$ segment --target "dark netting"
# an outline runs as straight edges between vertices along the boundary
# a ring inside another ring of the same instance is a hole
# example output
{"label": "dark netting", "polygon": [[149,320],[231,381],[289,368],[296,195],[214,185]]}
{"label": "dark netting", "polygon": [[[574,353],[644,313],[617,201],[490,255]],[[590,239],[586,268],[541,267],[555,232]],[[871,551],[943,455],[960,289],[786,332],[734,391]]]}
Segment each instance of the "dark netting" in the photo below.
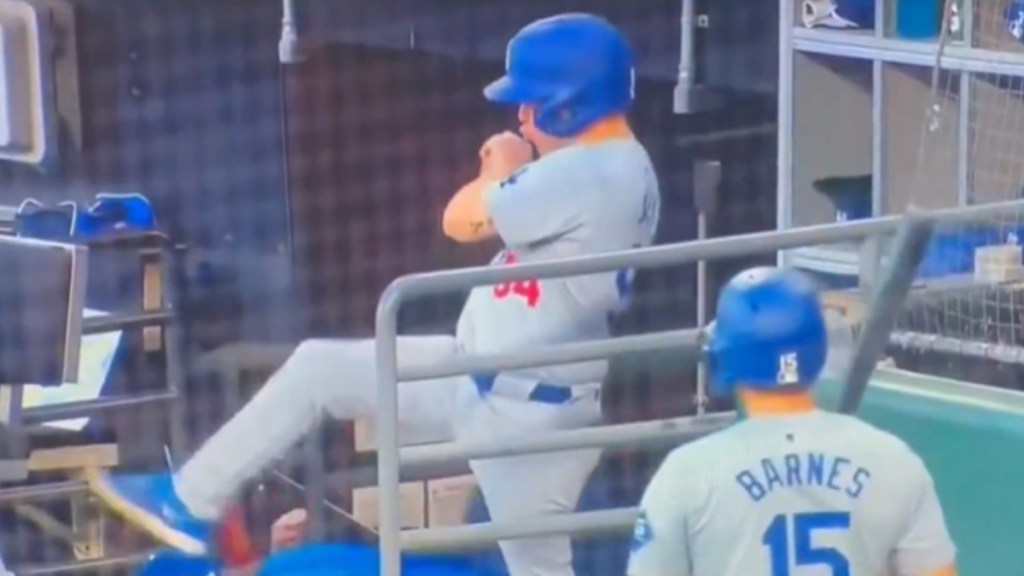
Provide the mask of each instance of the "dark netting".
{"label": "dark netting", "polygon": [[[440,216],[451,195],[477,172],[479,146],[490,134],[517,127],[514,111],[485,102],[480,89],[503,72],[505,43],[517,29],[537,18],[574,10],[600,13],[622,29],[636,47],[639,80],[630,124],[653,158],[663,197],[657,244],[697,239],[694,162],[720,161],[719,209],[707,219],[707,234],[714,237],[771,229],[775,225],[777,9],[769,3],[697,0],[694,111],[678,115],[671,110],[680,52],[680,0],[375,0],[69,0],[55,30],[59,157],[44,168],[0,161],[0,216],[6,234],[52,238],[89,248],[77,386],[27,388],[12,401],[26,409],[4,431],[4,462],[0,463],[0,556],[19,575],[64,573],[130,574],[159,543],[91,498],[84,481],[98,472],[161,472],[180,467],[210,435],[228,421],[307,338],[371,338],[377,301],[386,284],[404,274],[486,264],[501,246],[454,244],[440,233]],[[361,444],[368,425],[327,419],[238,495],[255,557],[268,552],[272,523],[285,512],[311,504],[309,538],[374,543],[376,470],[374,452]],[[66,328],[70,253],[0,243],[0,373],[10,381],[60,382],[56,331]],[[613,362],[601,396],[606,421],[628,423],[694,413],[696,378],[693,368],[667,353]],[[639,272],[633,306],[613,323],[616,334],[630,334],[697,326],[697,268],[688,265]],[[406,496],[411,525],[484,520],[486,511],[464,464],[410,472]],[[580,500],[581,511],[633,506],[669,446],[605,451]],[[465,292],[417,300],[402,308],[399,323],[402,334],[452,333]],[[576,542],[576,574],[624,574],[628,533]],[[294,7],[302,61],[282,65],[279,58],[283,10]],[[775,260],[773,255],[708,263],[708,295],[739,269]],[[501,555],[494,546],[470,552],[479,574],[504,574]],[[51,372],[27,377],[25,370],[46,365]],[[228,546],[228,553],[248,558],[249,551]]]}

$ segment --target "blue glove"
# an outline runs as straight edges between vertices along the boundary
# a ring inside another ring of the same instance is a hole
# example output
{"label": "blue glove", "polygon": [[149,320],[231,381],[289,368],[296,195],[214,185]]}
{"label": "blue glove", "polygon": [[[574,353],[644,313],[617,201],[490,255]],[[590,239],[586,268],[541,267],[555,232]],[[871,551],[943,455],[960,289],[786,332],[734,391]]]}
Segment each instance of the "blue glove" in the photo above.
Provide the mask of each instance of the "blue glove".
{"label": "blue glove", "polygon": [[86,209],[80,212],[73,235],[77,238],[84,239],[100,237],[114,232],[125,231],[147,232],[156,229],[156,218],[150,202],[144,195],[136,193],[119,194],[101,193],[96,196],[95,202]]}

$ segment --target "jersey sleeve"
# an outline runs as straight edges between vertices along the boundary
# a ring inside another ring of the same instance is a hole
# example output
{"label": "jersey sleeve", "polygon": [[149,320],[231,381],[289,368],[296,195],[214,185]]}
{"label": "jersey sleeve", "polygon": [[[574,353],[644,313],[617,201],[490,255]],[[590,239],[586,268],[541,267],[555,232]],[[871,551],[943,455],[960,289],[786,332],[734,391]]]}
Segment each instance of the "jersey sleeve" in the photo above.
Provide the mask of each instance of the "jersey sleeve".
{"label": "jersey sleeve", "polygon": [[587,201],[578,197],[583,191],[571,190],[570,180],[559,168],[570,168],[546,163],[542,160],[527,165],[502,182],[490,185],[484,192],[484,199],[487,211],[495,230],[506,245],[514,247],[528,245],[560,237],[578,228],[582,223]]}
{"label": "jersey sleeve", "polygon": [[932,573],[955,562],[956,549],[945,523],[944,517],[932,478],[924,464],[918,456],[914,455],[908,476],[915,487],[912,506],[903,531],[893,552],[891,560],[895,576],[920,576]]}
{"label": "jersey sleeve", "polygon": [[686,471],[680,469],[678,459],[671,454],[662,464],[646,488],[639,507],[640,511],[634,530],[627,572],[628,576],[691,576],[691,553],[687,523],[689,514],[687,497],[693,494],[682,480]]}

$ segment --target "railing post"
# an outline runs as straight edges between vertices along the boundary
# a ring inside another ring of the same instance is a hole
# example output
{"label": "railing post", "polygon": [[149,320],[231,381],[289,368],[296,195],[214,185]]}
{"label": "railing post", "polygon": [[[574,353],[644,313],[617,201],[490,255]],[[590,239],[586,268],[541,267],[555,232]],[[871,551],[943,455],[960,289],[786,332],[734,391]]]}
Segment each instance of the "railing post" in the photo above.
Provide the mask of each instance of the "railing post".
{"label": "railing post", "polygon": [[380,576],[401,576],[401,524],[398,421],[397,339],[398,335],[397,318],[403,295],[403,283],[399,279],[386,288],[378,304],[376,319],[376,358],[378,403],[376,416],[378,463],[379,520]]}

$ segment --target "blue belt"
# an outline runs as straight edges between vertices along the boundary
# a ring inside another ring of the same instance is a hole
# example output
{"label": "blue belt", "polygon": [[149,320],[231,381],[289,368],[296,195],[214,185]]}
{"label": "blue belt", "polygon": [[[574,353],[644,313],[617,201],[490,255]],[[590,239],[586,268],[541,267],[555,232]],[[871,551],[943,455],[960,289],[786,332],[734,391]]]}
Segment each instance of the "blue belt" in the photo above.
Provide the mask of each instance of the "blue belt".
{"label": "blue belt", "polygon": [[[571,387],[554,385],[543,381],[538,381],[533,387],[527,396],[526,400],[550,404],[563,404],[574,399],[573,391]],[[470,375],[481,395],[488,394],[493,390],[497,376],[496,374],[478,374]]]}

